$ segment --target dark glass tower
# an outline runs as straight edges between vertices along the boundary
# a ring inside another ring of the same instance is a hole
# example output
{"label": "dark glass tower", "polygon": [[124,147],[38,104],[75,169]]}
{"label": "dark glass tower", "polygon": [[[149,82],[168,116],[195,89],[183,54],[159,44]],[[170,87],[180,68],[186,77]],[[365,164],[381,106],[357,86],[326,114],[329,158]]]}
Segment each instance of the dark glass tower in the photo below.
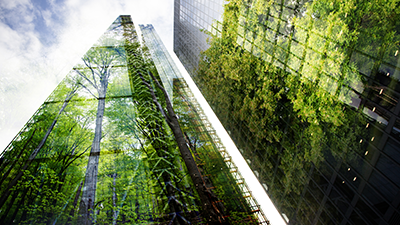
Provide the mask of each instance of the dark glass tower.
{"label": "dark glass tower", "polygon": [[179,224],[230,223],[267,223],[242,178],[230,161],[224,147],[181,76],[151,25],[140,26],[144,44],[140,43],[130,16],[120,16],[88,51],[46,100],[0,156],[0,224]]}
{"label": "dark glass tower", "polygon": [[[203,50],[209,49],[195,63],[187,59],[189,45],[174,44],[174,50],[183,63],[227,130],[258,177],[280,212],[286,215],[290,224],[400,224],[400,180],[398,174],[400,170],[400,102],[400,46],[400,25],[399,2],[388,3],[382,0],[373,5],[367,2],[342,1],[247,1],[231,0],[225,7],[221,28],[209,33],[212,40]],[[181,36],[182,28],[186,21],[196,20],[192,10],[185,14],[189,20],[179,15],[188,10],[186,4],[190,3],[199,10],[202,1],[175,0],[175,36]],[[193,32],[193,36],[184,38],[191,41],[198,35]]]}

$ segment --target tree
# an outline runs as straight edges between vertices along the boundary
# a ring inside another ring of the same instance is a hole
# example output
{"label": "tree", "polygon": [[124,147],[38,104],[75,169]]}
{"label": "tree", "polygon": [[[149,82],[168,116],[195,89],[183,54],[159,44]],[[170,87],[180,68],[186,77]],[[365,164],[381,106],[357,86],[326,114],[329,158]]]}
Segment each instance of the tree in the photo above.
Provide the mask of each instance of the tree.
{"label": "tree", "polygon": [[[82,59],[86,68],[78,69],[74,69],[77,73],[84,81],[79,84],[88,91],[94,98],[98,100],[94,137],[88,161],[83,189],[82,190],[82,197],[79,208],[80,218],[79,222],[82,224],[90,224],[94,221],[93,218],[97,182],[98,166],[100,151],[100,141],[102,137],[102,126],[104,114],[107,91],[109,81],[115,61],[119,58],[120,54],[119,49],[114,47],[93,47]],[[93,89],[97,91],[97,96],[90,90]],[[90,88],[86,86],[90,84]]]}

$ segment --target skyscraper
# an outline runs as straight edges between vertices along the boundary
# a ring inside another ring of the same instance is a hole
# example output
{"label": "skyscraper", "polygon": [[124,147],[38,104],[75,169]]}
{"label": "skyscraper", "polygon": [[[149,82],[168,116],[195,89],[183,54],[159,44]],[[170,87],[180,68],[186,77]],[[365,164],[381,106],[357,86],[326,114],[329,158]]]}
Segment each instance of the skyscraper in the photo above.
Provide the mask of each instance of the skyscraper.
{"label": "skyscraper", "polygon": [[[399,98],[400,51],[399,42],[400,38],[398,2],[390,3],[380,1],[372,6],[366,2],[348,1],[344,4],[339,1],[241,1],[231,0],[225,7],[223,19],[210,24],[216,24],[208,35],[213,38],[203,55],[198,55],[199,62],[189,62],[185,54],[189,45],[174,43],[174,51],[191,73],[194,80],[239,148],[253,170],[263,184],[278,210],[288,218],[290,224],[396,224],[400,222],[399,200],[400,181],[396,174],[400,171],[399,154],[400,107]],[[205,2],[177,0],[175,11],[175,35],[179,36],[184,25],[197,18],[192,14]],[[187,3],[197,9],[188,11]],[[185,17],[179,16],[186,11]],[[194,40],[192,36],[186,40]]]}
{"label": "skyscraper", "polygon": [[0,224],[7,224],[143,224],[168,224],[245,223],[267,223],[239,173],[235,172],[235,165],[230,162],[225,150],[171,59],[151,25],[140,25],[144,45],[141,44],[130,16],[119,16],[46,100],[1,155],[0,166]]}

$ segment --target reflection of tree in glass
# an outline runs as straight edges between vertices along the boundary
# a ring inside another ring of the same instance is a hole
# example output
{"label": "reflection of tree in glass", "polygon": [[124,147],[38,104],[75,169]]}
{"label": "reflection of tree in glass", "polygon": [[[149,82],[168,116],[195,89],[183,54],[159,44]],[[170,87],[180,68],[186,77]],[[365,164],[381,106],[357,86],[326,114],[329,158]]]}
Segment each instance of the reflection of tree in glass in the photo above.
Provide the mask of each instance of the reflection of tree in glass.
{"label": "reflection of tree in glass", "polygon": [[[375,55],[381,57],[386,50],[398,45],[399,35],[394,32],[399,16],[394,2],[374,4],[351,1],[344,4],[339,1],[317,1],[306,3],[302,1],[295,1],[289,10],[286,3],[266,1],[247,2],[232,0],[226,5],[224,15],[224,27],[221,37],[217,36],[212,38],[209,49],[204,52],[204,59],[200,64],[195,80],[224,125],[236,137],[239,147],[249,149],[243,152],[251,157],[255,154],[278,161],[279,167],[283,172],[279,182],[274,181],[274,185],[282,185],[283,188],[271,188],[269,192],[276,192],[273,197],[293,193],[300,195],[308,172],[303,163],[311,163],[318,166],[327,150],[331,155],[351,161],[355,158],[349,150],[360,151],[358,136],[370,137],[365,128],[367,121],[363,115],[356,111],[361,102],[360,96],[367,87],[365,76],[373,76],[381,63],[370,59]],[[255,170],[259,170],[256,159],[250,166]],[[293,9],[293,15],[286,16]]]}
{"label": "reflection of tree in glass", "polygon": [[[98,100],[94,137],[87,165],[84,185],[82,189],[82,197],[79,208],[80,218],[79,222],[82,224],[90,224],[93,219],[96,189],[97,183],[98,165],[100,153],[100,141],[102,137],[102,128],[107,90],[112,69],[115,65],[115,61],[120,57],[119,49],[104,47],[93,47],[82,59],[86,68],[75,68],[75,70],[82,80],[79,84],[95,98]],[[98,93],[93,93],[93,89]]]}

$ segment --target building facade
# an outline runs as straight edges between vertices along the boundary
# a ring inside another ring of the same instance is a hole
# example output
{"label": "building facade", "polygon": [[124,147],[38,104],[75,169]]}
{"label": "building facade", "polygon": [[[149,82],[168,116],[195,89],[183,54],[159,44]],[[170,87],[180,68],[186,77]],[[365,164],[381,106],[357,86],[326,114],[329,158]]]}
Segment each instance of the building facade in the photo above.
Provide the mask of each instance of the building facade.
{"label": "building facade", "polygon": [[[239,174],[235,172],[235,165],[230,162],[224,147],[179,73],[158,36],[151,25],[140,25],[144,45],[141,44],[130,16],[119,16],[46,100],[1,155],[0,168],[1,177],[0,186],[0,224],[156,224],[267,223],[264,217]],[[179,120],[180,134],[168,124],[175,124],[172,115]],[[183,140],[188,151],[184,154],[178,140]],[[173,112],[168,106],[172,102]],[[197,174],[197,181],[191,174]],[[194,168],[196,173],[189,172]]]}
{"label": "building facade", "polygon": [[[261,182],[278,209],[291,224],[398,224],[400,220],[400,181],[397,175],[400,170],[399,152],[400,72],[400,37],[398,1],[392,3],[380,2],[373,5],[351,1],[344,4],[339,1],[240,1],[232,0],[226,4],[222,21],[218,16],[212,24],[217,24],[209,34],[212,39],[207,46],[199,44],[205,53],[198,56],[199,62],[189,62],[184,52],[191,46],[176,43],[174,51],[188,70],[205,97]],[[175,11],[175,35],[188,34],[181,28],[186,22],[198,18],[186,13],[190,20],[179,15],[188,10],[184,5],[205,5],[203,1],[177,1]]]}

